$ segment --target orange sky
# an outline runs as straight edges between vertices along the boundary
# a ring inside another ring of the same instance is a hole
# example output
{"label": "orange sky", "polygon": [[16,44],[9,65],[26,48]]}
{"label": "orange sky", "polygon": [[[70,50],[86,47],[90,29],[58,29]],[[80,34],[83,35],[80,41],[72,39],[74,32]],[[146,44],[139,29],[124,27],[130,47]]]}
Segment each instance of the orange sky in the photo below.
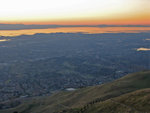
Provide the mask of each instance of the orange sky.
{"label": "orange sky", "polygon": [[129,24],[136,25],[134,24],[143,25],[150,25],[150,0],[54,0],[11,0],[13,1],[7,0],[1,0],[0,17],[0,23],[19,24],[49,24],[70,25],[87,25],[108,24]]}
{"label": "orange sky", "polygon": [[133,18],[117,19],[109,19],[111,20],[107,19],[106,20],[98,19],[85,19],[77,20],[79,19],[75,20],[62,20],[64,21],[60,20],[56,21],[52,20],[48,20],[38,21],[39,20],[31,21],[17,21],[19,22],[13,21],[1,21],[0,23],[9,24],[34,24],[49,25],[47,24],[51,25],[49,24],[64,25],[98,25],[102,24],[111,25],[150,25],[150,18],[146,18],[148,17],[144,18]]}

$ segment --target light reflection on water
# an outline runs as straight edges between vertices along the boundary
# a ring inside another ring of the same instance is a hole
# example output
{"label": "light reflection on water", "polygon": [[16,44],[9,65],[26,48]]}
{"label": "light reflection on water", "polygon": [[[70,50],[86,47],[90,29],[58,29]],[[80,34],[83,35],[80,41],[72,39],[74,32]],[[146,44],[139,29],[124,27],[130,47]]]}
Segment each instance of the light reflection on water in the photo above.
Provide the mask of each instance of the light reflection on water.
{"label": "light reflection on water", "polygon": [[32,35],[38,33],[55,33],[59,32],[66,33],[75,33],[80,32],[93,34],[91,33],[123,33],[121,32],[126,33],[133,33],[146,32],[150,32],[150,27],[102,27],[104,28],[96,27],[64,27],[62,28],[57,28],[41,29],[34,29],[18,30],[0,30],[0,36],[12,36],[27,35]]}
{"label": "light reflection on water", "polygon": [[150,51],[150,48],[138,48],[137,51]]}
{"label": "light reflection on water", "polygon": [[0,42],[10,41],[10,39],[0,39]]}
{"label": "light reflection on water", "polygon": [[145,39],[149,41],[150,41],[150,39]]}

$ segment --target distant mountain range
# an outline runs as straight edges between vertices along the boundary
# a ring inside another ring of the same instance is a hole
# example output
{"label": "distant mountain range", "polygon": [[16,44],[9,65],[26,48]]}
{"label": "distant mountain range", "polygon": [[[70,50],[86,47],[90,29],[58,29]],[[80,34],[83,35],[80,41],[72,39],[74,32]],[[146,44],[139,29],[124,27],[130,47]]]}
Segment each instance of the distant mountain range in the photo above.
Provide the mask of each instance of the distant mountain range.
{"label": "distant mountain range", "polygon": [[107,83],[100,85],[83,88],[73,91],[64,91],[56,93],[55,92],[52,96],[42,97],[37,97],[25,102],[17,107],[15,108],[10,109],[6,110],[1,110],[0,113],[150,113],[150,71],[141,71],[143,72],[132,73],[134,74],[129,74],[119,79],[109,83]]}
{"label": "distant mountain range", "polygon": [[30,29],[43,29],[52,28],[67,27],[150,27],[150,25],[31,25],[17,24],[0,24],[0,30],[15,30]]}

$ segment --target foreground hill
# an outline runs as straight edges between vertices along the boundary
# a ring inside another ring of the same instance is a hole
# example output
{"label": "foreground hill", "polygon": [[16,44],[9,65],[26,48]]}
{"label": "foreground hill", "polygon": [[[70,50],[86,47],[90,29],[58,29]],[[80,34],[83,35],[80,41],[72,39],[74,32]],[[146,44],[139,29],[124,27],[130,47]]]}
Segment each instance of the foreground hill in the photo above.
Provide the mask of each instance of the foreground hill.
{"label": "foreground hill", "polygon": [[129,93],[115,98],[106,100],[107,101],[97,103],[90,107],[86,109],[85,109],[84,113],[150,113],[150,88],[146,89],[144,89],[132,92],[133,93]]}
{"label": "foreground hill", "polygon": [[91,104],[87,104],[87,105],[79,109],[72,109],[64,110],[58,113],[61,113],[92,113],[150,113],[150,88],[148,88],[146,89],[138,90],[133,92],[122,95],[118,97],[109,99],[105,101],[101,101],[98,99],[92,102]]}
{"label": "foreground hill", "polygon": [[[130,74],[115,81],[101,85],[84,88],[74,91],[71,92],[65,91],[54,94],[52,96],[46,97],[36,98],[26,102],[15,108],[6,110],[0,111],[0,113],[12,113],[16,111],[20,113],[43,113],[64,112],[70,112],[70,113],[82,111],[83,113],[85,109],[87,110],[87,112],[85,113],[98,113],[100,110],[102,113],[113,112],[114,110],[114,113],[119,111],[122,112],[132,112],[132,110],[135,110],[135,113],[141,111],[148,112],[149,110],[148,106],[149,104],[149,99],[150,89],[144,89],[146,88],[150,88],[150,71],[142,71],[144,72],[133,73],[135,74]],[[86,108],[86,106],[91,106],[92,104],[92,106],[87,109]]]}

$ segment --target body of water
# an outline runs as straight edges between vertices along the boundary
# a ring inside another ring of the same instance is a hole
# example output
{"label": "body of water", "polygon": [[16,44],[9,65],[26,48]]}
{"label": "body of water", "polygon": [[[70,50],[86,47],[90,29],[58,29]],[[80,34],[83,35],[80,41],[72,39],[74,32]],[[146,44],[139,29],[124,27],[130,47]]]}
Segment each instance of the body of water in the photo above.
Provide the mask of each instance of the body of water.
{"label": "body of water", "polygon": [[65,33],[75,33],[79,32],[86,33],[91,33],[89,34],[94,33],[133,33],[148,32],[150,33],[150,27],[64,27],[60,28],[56,28],[42,29],[33,29],[17,30],[0,30],[0,36],[12,36],[27,35],[33,35],[37,33],[56,33],[60,32]]}

